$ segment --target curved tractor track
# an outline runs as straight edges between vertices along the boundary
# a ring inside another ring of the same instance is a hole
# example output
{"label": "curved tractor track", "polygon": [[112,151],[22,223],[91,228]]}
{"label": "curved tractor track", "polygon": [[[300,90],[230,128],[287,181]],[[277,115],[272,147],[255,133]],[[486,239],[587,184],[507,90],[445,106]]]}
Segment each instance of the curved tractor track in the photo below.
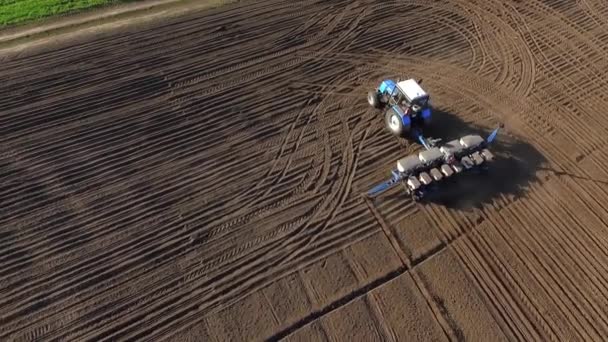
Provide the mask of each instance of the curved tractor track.
{"label": "curved tractor track", "polygon": [[[601,1],[500,1],[496,0],[408,1],[265,1],[246,2],[121,32],[100,35],[95,39],[2,57],[0,67],[0,321],[0,340],[336,340],[599,340],[608,335],[608,118],[604,113],[608,105],[608,4]],[[387,177],[397,159],[421,147],[393,137],[384,129],[382,116],[368,107],[365,94],[385,77],[421,77],[436,106],[434,134],[448,140],[474,131],[485,134],[501,121],[507,125],[496,148],[498,158],[492,174],[457,184],[441,200],[417,205],[396,190],[372,201],[361,194]]]}

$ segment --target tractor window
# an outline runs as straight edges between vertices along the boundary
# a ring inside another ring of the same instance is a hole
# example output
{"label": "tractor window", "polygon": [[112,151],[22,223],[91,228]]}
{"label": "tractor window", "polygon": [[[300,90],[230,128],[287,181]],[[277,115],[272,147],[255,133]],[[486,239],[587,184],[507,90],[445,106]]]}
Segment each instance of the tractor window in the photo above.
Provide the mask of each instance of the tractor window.
{"label": "tractor window", "polygon": [[397,87],[398,86],[395,86],[392,91],[391,96],[395,98],[397,98],[398,97],[400,93]]}
{"label": "tractor window", "polygon": [[397,103],[400,103],[404,98],[403,94],[396,88],[395,87],[395,91],[393,95],[394,98]]}
{"label": "tractor window", "polygon": [[401,93],[398,91],[396,87],[395,88],[391,95],[391,99],[393,104],[398,104],[400,100],[399,101]]}

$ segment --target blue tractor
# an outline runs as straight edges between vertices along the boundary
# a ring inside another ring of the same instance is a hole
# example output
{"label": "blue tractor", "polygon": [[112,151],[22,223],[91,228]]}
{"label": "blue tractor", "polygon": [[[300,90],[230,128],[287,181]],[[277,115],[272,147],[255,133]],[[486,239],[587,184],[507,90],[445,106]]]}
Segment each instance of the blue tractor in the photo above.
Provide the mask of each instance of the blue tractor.
{"label": "blue tractor", "polygon": [[368,93],[368,101],[371,106],[385,111],[385,123],[388,129],[395,135],[401,137],[405,137],[410,136],[413,131],[429,125],[431,122],[431,110],[429,96],[420,86],[421,80],[408,79],[403,81],[395,81],[388,79],[383,81],[377,89]]}

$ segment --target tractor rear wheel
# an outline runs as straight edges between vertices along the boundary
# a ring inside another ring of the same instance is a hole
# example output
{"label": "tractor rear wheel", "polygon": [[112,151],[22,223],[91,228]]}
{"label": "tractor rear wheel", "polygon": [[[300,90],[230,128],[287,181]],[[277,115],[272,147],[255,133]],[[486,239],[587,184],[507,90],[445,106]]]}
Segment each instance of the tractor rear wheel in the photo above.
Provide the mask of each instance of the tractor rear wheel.
{"label": "tractor rear wheel", "polygon": [[387,128],[395,135],[400,137],[404,137],[405,131],[404,126],[400,116],[394,111],[390,109],[386,111],[385,116],[385,120]]}
{"label": "tractor rear wheel", "polygon": [[378,93],[374,91],[369,91],[367,96],[368,102],[372,107],[376,108],[380,108],[381,105]]}

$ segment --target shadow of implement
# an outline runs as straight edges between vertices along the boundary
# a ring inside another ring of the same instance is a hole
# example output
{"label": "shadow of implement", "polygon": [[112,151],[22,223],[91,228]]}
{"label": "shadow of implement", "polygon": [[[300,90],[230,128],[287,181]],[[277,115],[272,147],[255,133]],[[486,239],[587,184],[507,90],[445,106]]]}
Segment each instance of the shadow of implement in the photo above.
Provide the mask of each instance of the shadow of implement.
{"label": "shadow of implement", "polygon": [[[511,134],[503,127],[490,147],[490,149],[496,158],[488,165],[487,171],[466,173],[444,180],[430,191],[421,202],[426,203],[431,202],[455,209],[464,209],[479,208],[485,203],[490,203],[494,199],[500,196],[505,196],[515,199],[520,197],[526,190],[528,185],[537,180],[536,172],[547,159],[533,146]],[[424,132],[425,137],[442,138],[440,144],[456,139],[469,134],[477,134],[485,138],[489,135],[493,128],[487,129],[466,122],[457,116],[441,109],[433,108],[433,123]]]}

